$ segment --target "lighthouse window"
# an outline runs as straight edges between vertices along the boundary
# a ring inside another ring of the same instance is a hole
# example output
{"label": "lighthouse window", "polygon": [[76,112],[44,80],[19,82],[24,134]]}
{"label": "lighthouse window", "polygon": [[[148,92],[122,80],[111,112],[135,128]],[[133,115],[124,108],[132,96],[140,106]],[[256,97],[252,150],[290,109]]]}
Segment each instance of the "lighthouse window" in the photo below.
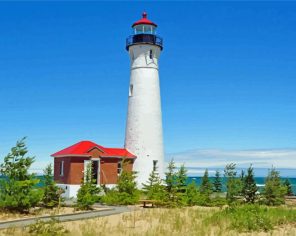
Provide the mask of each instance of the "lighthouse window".
{"label": "lighthouse window", "polygon": [[149,55],[150,59],[153,59],[153,51],[151,49]]}
{"label": "lighthouse window", "polygon": [[122,161],[119,161],[118,163],[117,170],[117,174],[120,175],[122,171]]}
{"label": "lighthouse window", "polygon": [[157,165],[158,161],[157,160],[153,160],[153,171],[157,171]]}
{"label": "lighthouse window", "polygon": [[139,25],[135,26],[134,31],[135,29],[135,34],[142,34],[144,31],[144,25]]}
{"label": "lighthouse window", "polygon": [[145,34],[150,33],[151,33],[151,27],[147,25],[145,25],[144,28],[144,33],[147,33]]}
{"label": "lighthouse window", "polygon": [[131,83],[129,91],[129,96],[133,96],[133,85]]}

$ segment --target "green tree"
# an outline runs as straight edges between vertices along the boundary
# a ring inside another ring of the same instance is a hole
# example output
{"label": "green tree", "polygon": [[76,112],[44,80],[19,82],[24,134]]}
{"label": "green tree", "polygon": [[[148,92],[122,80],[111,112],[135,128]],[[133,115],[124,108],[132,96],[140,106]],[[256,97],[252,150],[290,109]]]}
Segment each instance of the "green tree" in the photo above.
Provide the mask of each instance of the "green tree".
{"label": "green tree", "polygon": [[40,201],[42,197],[42,191],[36,188],[36,185],[39,181],[34,174],[29,174],[28,170],[36,158],[32,157],[26,156],[28,151],[25,144],[25,137],[17,142],[15,147],[11,148],[11,152],[4,158],[4,162],[0,166],[0,172],[5,178],[0,181],[0,207],[10,211],[27,212],[31,207],[35,207]]}
{"label": "green tree", "polygon": [[186,182],[188,177],[187,175],[187,171],[184,164],[182,164],[178,170],[175,175],[176,175],[175,180],[176,178],[176,183],[177,195],[176,193],[177,198],[176,198],[178,206],[186,205]]}
{"label": "green tree", "polygon": [[165,189],[161,179],[156,169],[151,172],[148,180],[146,184],[143,184],[143,190],[146,195],[148,199],[152,200],[156,200],[160,203],[162,203],[165,199]]}
{"label": "green tree", "polygon": [[186,190],[186,201],[187,205],[192,206],[196,205],[198,204],[200,199],[199,197],[200,195],[199,190],[194,180],[192,182],[187,185]]}
{"label": "green tree", "polygon": [[292,186],[289,180],[287,179],[286,178],[283,184],[286,188],[287,190],[287,195],[289,196],[293,196],[294,194],[292,188]]}
{"label": "green tree", "polygon": [[238,178],[237,177],[236,164],[232,163],[228,164],[227,164],[224,170],[224,178],[225,176],[227,183],[226,181],[227,192],[226,197],[228,201],[228,202],[232,203],[236,199],[235,197],[239,195],[241,191],[241,186],[242,184],[240,179]]}
{"label": "green tree", "polygon": [[132,205],[138,203],[140,196],[140,192],[137,188],[136,176],[136,172],[131,172],[126,170],[125,165],[128,163],[124,161],[126,160],[122,160],[122,163],[123,169],[121,173],[118,178],[117,185],[116,187],[110,190],[106,191],[106,195],[102,198],[102,201],[110,205]]}
{"label": "green tree", "polygon": [[200,193],[205,194],[208,198],[209,196],[212,192],[212,184],[209,179],[208,170],[209,169],[206,169],[202,178],[200,189]]}
{"label": "green tree", "polygon": [[263,192],[263,194],[265,198],[265,203],[268,205],[279,205],[284,203],[284,196],[286,195],[287,191],[287,190],[286,186],[283,185],[280,180],[280,174],[273,166],[271,170],[269,170],[268,175],[265,181],[265,186]]}
{"label": "green tree", "polygon": [[176,175],[176,171],[175,173],[176,168],[174,160],[172,159],[169,163],[167,168],[167,172],[165,174],[166,193],[167,196],[166,197],[167,204],[168,204],[171,206],[177,206],[178,194],[177,195],[178,188],[177,190]]}
{"label": "green tree", "polygon": [[51,164],[49,164],[43,171],[44,175],[44,179],[43,184],[44,184],[43,191],[43,195],[42,202],[45,207],[52,208],[58,206],[60,206],[60,203],[64,200],[61,196],[61,194],[65,191],[61,191],[62,189],[57,186],[53,179],[53,169]]}
{"label": "green tree", "polygon": [[213,191],[218,193],[222,191],[222,181],[220,176],[220,172],[217,170],[216,169],[215,176],[213,184]]}
{"label": "green tree", "polygon": [[247,175],[243,177],[243,184],[242,193],[247,203],[254,203],[256,199],[256,193],[258,190],[258,188],[255,181],[254,176],[254,172],[252,166],[252,164],[248,169],[247,171]]}
{"label": "green tree", "polygon": [[171,196],[171,193],[173,193],[177,191],[176,186],[176,177],[175,170],[176,168],[174,160],[172,159],[169,163],[167,168],[167,172],[165,173],[166,179],[165,177],[165,182],[167,190],[167,191]]}
{"label": "green tree", "polygon": [[92,162],[91,162],[87,164],[86,171],[84,178],[83,177],[82,182],[77,194],[77,208],[79,209],[88,210],[86,209],[91,209],[93,204],[99,199],[98,194],[100,193],[101,189],[96,185],[96,181],[93,177],[92,168]]}
{"label": "green tree", "polygon": [[176,185],[178,189],[178,191],[184,191],[186,187],[186,182],[188,177],[187,175],[187,171],[184,165],[185,164],[182,164],[176,174]]}
{"label": "green tree", "polygon": [[139,201],[140,194],[138,188],[137,190],[136,176],[136,172],[125,171],[124,169],[119,177],[117,185],[117,189],[119,194],[120,204],[126,205],[135,204]]}
{"label": "green tree", "polygon": [[166,193],[166,199],[167,205],[171,207],[175,207],[184,205],[186,201],[185,197],[186,187],[186,181],[187,177],[186,170],[184,165],[181,165],[181,166],[177,172],[174,160],[171,160],[168,165],[167,170],[165,174],[166,178],[165,177]]}
{"label": "green tree", "polygon": [[245,171],[243,170],[241,170],[240,179],[243,183],[244,181],[245,175]]}

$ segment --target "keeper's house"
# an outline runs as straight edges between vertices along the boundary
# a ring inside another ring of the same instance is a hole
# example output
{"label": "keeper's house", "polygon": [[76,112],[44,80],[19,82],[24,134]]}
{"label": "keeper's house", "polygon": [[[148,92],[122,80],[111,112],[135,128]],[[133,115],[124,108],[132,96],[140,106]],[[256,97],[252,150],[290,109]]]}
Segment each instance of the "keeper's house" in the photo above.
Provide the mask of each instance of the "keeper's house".
{"label": "keeper's house", "polygon": [[107,148],[90,141],[82,141],[51,155],[54,159],[54,179],[58,184],[61,187],[65,190],[64,197],[68,198],[77,196],[77,192],[84,177],[88,163],[92,162],[92,172],[97,184],[100,185],[112,186],[116,184],[118,179],[118,176],[121,172],[123,168],[128,171],[132,171],[134,162],[137,157],[123,148]]}

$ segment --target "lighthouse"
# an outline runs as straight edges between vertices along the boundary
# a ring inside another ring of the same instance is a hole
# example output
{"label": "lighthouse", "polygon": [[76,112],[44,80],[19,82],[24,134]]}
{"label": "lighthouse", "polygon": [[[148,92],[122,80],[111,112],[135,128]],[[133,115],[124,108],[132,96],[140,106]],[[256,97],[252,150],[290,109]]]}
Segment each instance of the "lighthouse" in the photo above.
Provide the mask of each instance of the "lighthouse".
{"label": "lighthouse", "polygon": [[128,108],[125,139],[125,148],[129,151],[137,156],[137,158],[134,164],[133,170],[137,172],[137,182],[139,187],[148,180],[150,174],[153,170],[157,171],[162,179],[164,176],[164,152],[163,143],[162,120],[161,103],[159,79],[159,69],[158,65],[160,54],[163,48],[163,40],[156,34],[157,25],[148,19],[146,13],[144,12],[141,19],[132,25],[132,35],[127,38],[126,43],[126,49],[129,53],[130,57],[130,79],[128,101]]}

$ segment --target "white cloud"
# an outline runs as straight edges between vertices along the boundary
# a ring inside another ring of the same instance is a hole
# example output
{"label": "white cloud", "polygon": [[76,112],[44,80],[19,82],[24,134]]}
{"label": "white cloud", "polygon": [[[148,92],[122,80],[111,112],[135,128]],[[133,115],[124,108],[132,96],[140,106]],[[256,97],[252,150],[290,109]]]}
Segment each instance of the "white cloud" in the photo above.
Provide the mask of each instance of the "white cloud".
{"label": "white cloud", "polygon": [[189,168],[195,167],[214,168],[223,168],[227,164],[232,162],[237,164],[237,166],[244,168],[249,166],[251,164],[257,168],[269,168],[273,165],[277,168],[296,168],[296,149],[281,149],[259,150],[234,150],[212,149],[195,149],[197,150],[186,151],[177,153],[167,154],[167,160],[173,158],[178,166],[183,163]]}

